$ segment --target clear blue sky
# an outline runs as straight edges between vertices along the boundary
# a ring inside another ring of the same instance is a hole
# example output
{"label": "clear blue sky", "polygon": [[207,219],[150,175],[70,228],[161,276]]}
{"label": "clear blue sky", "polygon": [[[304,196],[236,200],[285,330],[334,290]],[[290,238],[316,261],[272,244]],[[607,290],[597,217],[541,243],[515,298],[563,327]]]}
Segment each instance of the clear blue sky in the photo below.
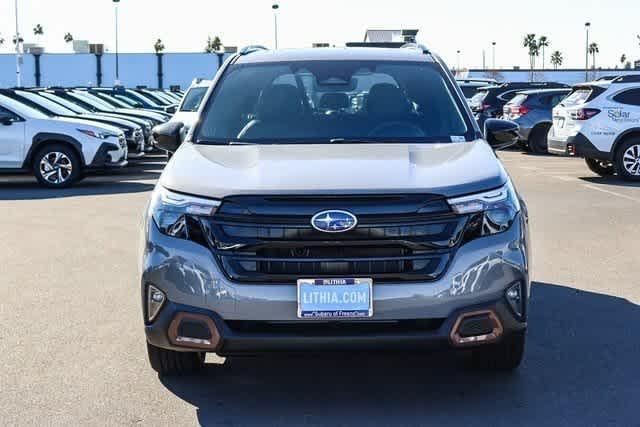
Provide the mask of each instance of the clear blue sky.
{"label": "clear blue sky", "polygon": [[[482,65],[482,49],[487,51],[487,65],[491,65],[491,41],[497,41],[497,63],[498,67],[528,66],[527,52],[521,45],[525,33],[545,34],[551,41],[550,50],[562,50],[567,67],[584,67],[584,21],[592,21],[592,38],[601,47],[597,62],[600,66],[615,66],[624,52],[630,59],[640,59],[640,46],[636,37],[640,32],[640,0],[619,0],[612,2],[597,0],[538,0],[534,2],[511,1],[495,2],[463,0],[439,2],[428,1],[302,0],[282,0],[279,15],[280,47],[308,47],[314,42],[326,42],[342,46],[347,41],[360,41],[366,28],[420,28],[419,40],[438,52],[453,66],[456,61],[456,50],[462,50],[461,62],[463,66],[476,67]],[[152,51],[153,42],[161,37],[168,51],[202,51],[208,35],[219,35],[226,45],[273,44],[273,18],[270,0],[179,0],[120,0],[120,50],[132,52]],[[32,28],[40,23],[46,31],[40,42],[51,52],[69,52],[71,47],[64,45],[63,36],[68,31],[76,38],[105,43],[109,49],[114,49],[114,26],[112,0],[19,0],[21,31],[27,42],[34,41]],[[0,0],[0,36],[6,40],[0,51],[7,54],[11,49],[11,35],[14,31],[14,0]]]}

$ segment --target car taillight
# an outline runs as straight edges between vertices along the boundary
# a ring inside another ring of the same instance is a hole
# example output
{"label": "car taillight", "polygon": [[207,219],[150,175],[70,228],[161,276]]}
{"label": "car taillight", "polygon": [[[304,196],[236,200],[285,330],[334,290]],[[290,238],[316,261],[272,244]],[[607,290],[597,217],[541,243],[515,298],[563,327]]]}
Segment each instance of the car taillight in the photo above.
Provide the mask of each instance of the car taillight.
{"label": "car taillight", "polygon": [[531,110],[530,108],[524,105],[512,105],[510,109],[510,115],[512,116],[516,116],[520,117],[525,115],[529,113]]}
{"label": "car taillight", "polygon": [[602,111],[598,109],[589,108],[585,108],[583,109],[579,109],[571,112],[571,117],[573,120],[577,120],[581,121],[588,120],[597,115]]}

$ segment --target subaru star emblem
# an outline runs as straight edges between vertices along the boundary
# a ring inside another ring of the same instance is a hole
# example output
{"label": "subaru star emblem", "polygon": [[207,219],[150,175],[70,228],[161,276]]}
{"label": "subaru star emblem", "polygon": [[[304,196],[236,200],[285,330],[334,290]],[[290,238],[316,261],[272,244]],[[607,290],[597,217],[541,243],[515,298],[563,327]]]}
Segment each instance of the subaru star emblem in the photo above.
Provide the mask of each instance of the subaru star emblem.
{"label": "subaru star emblem", "polygon": [[337,233],[349,231],[356,227],[357,223],[357,218],[352,214],[350,212],[338,210],[329,210],[320,212],[313,216],[311,220],[311,224],[316,230],[328,233]]}

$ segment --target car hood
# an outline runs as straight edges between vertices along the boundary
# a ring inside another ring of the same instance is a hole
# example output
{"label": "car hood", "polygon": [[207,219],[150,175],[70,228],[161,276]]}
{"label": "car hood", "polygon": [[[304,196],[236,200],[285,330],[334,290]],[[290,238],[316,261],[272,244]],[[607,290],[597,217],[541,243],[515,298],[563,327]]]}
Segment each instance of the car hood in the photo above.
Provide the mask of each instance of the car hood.
{"label": "car hood", "polygon": [[105,132],[105,131],[113,133],[117,135],[123,131],[115,125],[113,125],[85,119],[66,117],[56,117],[55,120],[59,122],[73,125],[77,125],[78,128],[81,128],[93,130],[100,132]]}
{"label": "car hood", "polygon": [[350,144],[330,145],[326,144],[284,145],[199,145],[185,142],[169,162],[160,179],[160,184],[169,189],[195,195],[217,198],[233,195],[248,194],[329,194],[398,193],[430,193],[451,197],[499,187],[507,181],[507,175],[502,165],[486,142],[478,140],[473,142],[433,144]]}

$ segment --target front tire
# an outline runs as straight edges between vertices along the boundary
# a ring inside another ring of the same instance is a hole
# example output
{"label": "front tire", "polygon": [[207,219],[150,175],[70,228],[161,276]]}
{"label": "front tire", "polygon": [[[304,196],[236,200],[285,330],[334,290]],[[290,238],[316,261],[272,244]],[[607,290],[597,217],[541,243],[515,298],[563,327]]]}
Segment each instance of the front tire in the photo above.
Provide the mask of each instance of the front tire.
{"label": "front tire", "polygon": [[593,172],[603,177],[609,177],[615,175],[615,169],[613,164],[609,162],[595,159],[585,158],[585,162],[588,168]]}
{"label": "front tire", "polygon": [[509,336],[504,337],[500,342],[475,349],[472,352],[472,364],[474,368],[485,371],[512,371],[518,368],[522,360],[524,355],[526,336],[525,332],[516,332]]}
{"label": "front tire", "polygon": [[632,137],[623,142],[619,148],[616,151],[614,162],[615,170],[621,178],[631,181],[640,181],[640,137]]}
{"label": "front tire", "polygon": [[195,374],[204,367],[205,352],[181,352],[160,348],[147,343],[147,351],[150,364],[153,369],[161,376],[182,376]]}
{"label": "front tire", "polygon": [[37,151],[33,158],[32,167],[34,174],[40,185],[50,188],[58,189],[70,187],[82,177],[82,165],[79,157],[75,150],[64,144],[48,144]]}

